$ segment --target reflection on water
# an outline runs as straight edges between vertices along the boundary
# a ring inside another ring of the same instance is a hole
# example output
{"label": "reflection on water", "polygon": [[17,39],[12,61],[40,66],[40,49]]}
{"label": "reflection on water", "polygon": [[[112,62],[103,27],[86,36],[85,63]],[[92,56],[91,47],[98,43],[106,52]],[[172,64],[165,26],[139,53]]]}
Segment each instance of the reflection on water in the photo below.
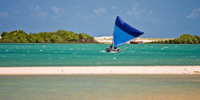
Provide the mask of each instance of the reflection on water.
{"label": "reflection on water", "polygon": [[199,100],[200,96],[200,75],[46,75],[40,76],[34,75],[36,76],[27,75],[29,76],[0,76],[0,99],[3,100],[62,100]]}

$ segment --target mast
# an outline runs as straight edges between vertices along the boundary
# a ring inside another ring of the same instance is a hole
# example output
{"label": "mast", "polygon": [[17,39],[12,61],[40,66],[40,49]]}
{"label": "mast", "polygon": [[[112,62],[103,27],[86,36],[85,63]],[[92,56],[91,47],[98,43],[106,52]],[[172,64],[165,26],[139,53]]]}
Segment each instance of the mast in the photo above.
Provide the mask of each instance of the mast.
{"label": "mast", "polygon": [[[114,28],[113,28],[113,39],[112,39],[112,48],[114,48],[113,46],[114,46],[114,32],[115,32],[115,24],[116,24],[116,19],[114,24]],[[116,18],[117,19],[117,18]]]}
{"label": "mast", "polygon": [[[113,30],[113,34],[112,45],[112,49],[114,45],[113,46],[114,42],[114,28]],[[114,27],[115,29],[115,24]]]}

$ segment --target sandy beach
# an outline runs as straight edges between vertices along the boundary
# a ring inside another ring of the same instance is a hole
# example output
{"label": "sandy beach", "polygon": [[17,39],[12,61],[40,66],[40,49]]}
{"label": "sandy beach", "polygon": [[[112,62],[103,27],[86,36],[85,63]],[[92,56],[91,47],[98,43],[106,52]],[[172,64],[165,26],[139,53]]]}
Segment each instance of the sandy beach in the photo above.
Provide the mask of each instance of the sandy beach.
{"label": "sandy beach", "polygon": [[[111,44],[113,39],[113,36],[103,36],[101,37],[94,37],[95,41],[96,41],[100,43],[106,43]],[[137,38],[133,40],[136,41],[142,41],[144,43],[155,42],[153,41],[164,40],[162,41],[167,40],[169,39],[158,39],[160,38],[156,39],[157,38],[151,39],[151,40],[147,38],[148,39],[144,38]],[[128,41],[127,43],[129,43]]]}
{"label": "sandy beach", "polygon": [[200,66],[80,66],[74,66],[58,67],[54,66],[56,67],[0,67],[0,75],[57,75],[74,74],[200,74]]}

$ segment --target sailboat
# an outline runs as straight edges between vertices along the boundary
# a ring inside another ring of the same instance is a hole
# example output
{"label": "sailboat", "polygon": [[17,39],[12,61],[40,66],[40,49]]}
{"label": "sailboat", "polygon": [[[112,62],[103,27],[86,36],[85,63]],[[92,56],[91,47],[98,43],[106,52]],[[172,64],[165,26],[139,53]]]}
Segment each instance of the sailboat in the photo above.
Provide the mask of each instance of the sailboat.
{"label": "sailboat", "polygon": [[[131,26],[125,22],[118,16],[117,15],[115,22],[113,33],[113,38],[112,43],[109,49],[108,47],[106,50],[108,52],[119,52],[122,50],[118,48],[120,46],[128,42],[129,41],[133,40],[133,39],[142,35],[143,34],[145,33],[141,31],[140,31],[137,29]],[[114,50],[113,48],[114,45]]]}

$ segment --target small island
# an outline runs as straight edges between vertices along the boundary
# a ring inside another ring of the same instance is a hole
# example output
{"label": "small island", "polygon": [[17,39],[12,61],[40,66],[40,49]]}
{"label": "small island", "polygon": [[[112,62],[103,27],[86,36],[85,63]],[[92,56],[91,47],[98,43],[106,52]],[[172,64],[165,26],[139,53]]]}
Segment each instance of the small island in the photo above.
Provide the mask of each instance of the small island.
{"label": "small island", "polygon": [[80,33],[78,34],[72,31],[68,31],[59,29],[55,32],[46,32],[32,33],[28,34],[24,31],[22,30],[18,30],[10,32],[3,32],[1,35],[0,43],[95,43],[94,37],[89,35],[85,33]]}
{"label": "small island", "polygon": [[[113,37],[111,36],[94,37],[89,35],[85,33],[79,33],[79,34],[72,31],[60,30],[62,29],[60,29],[55,32],[46,32],[32,33],[28,34],[24,31],[19,29],[11,32],[2,32],[0,39],[0,43],[96,43],[111,44],[112,42]],[[172,39],[174,38],[137,38],[132,41],[134,41],[138,42],[139,41],[146,44],[146,43],[155,44],[200,44],[200,37],[196,35],[192,35],[187,33],[182,35],[178,38]]]}
{"label": "small island", "polygon": [[188,34],[184,34],[182,35],[178,38],[172,39],[160,40],[151,42],[149,43],[160,44],[200,44],[200,37],[195,35]]}

